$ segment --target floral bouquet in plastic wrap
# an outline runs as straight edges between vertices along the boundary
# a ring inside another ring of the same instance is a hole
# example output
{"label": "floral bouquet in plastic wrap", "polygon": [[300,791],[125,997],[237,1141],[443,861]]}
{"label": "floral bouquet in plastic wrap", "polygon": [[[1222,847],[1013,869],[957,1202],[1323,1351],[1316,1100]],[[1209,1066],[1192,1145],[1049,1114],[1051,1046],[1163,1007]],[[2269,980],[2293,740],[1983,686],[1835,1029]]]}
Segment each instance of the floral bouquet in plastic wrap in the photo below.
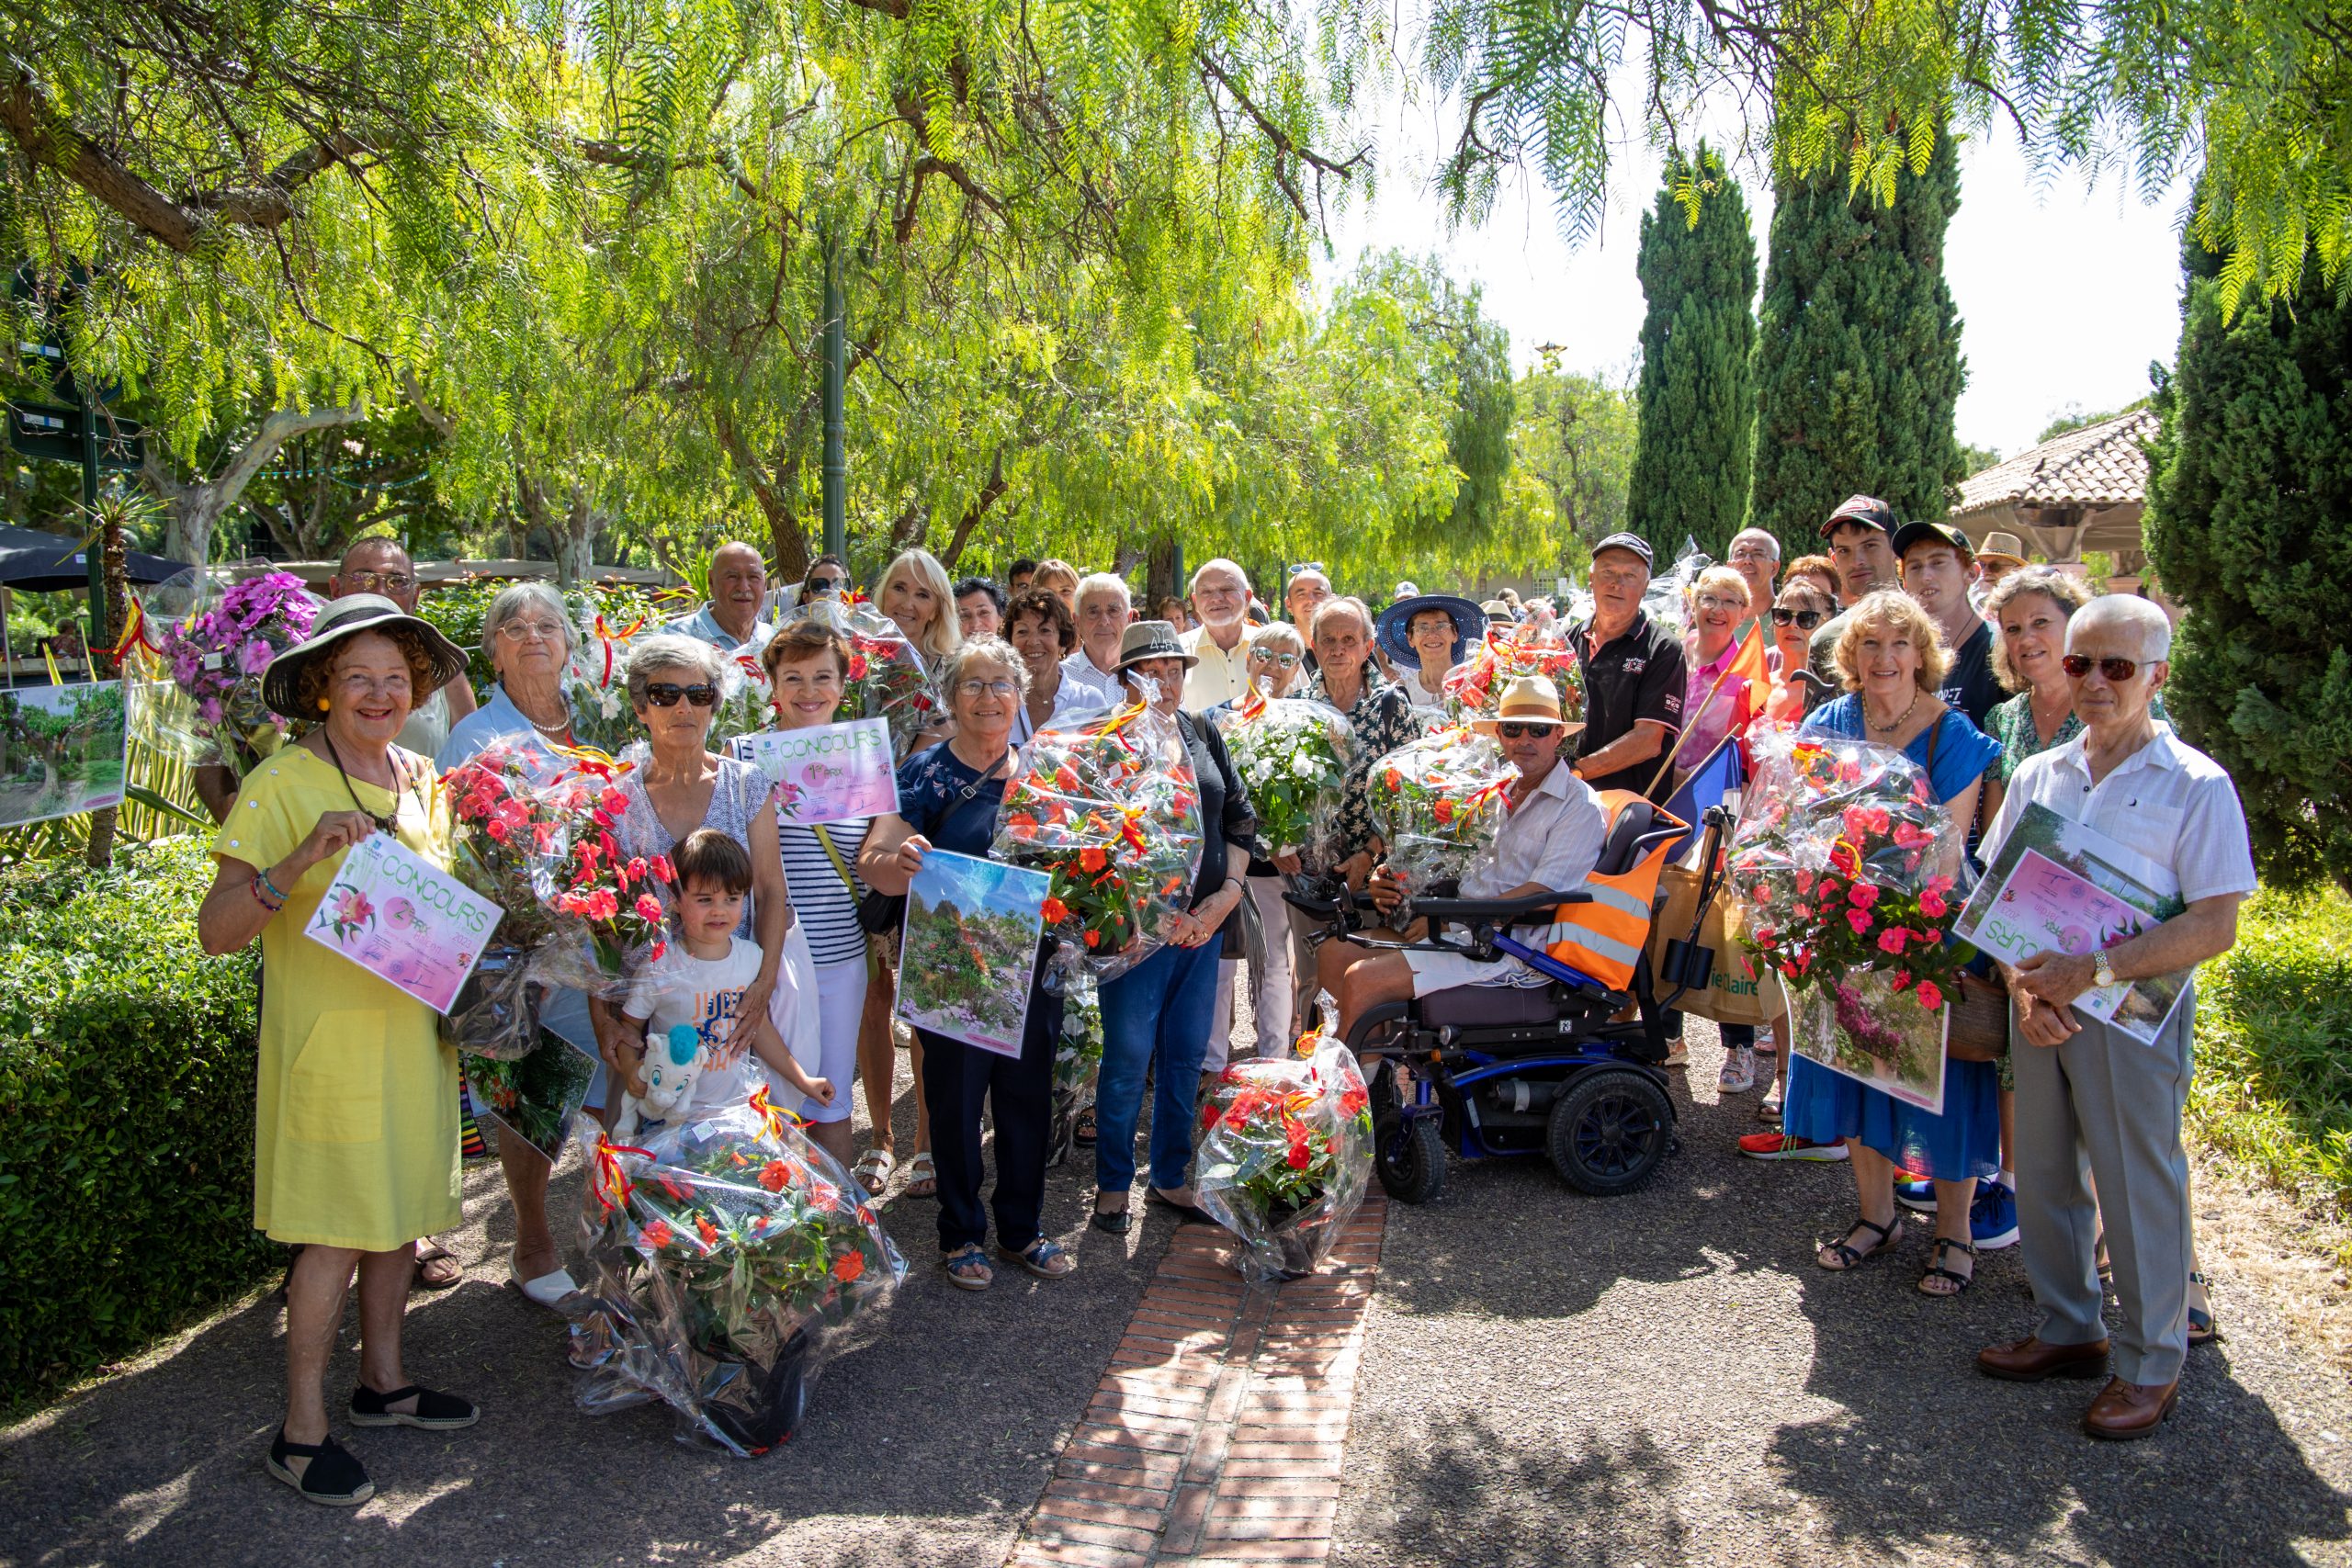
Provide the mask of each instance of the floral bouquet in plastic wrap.
{"label": "floral bouquet in plastic wrap", "polygon": [[1245,1244],[1236,1269],[1251,1281],[1295,1278],[1314,1271],[1329,1255],[1342,1225],[1364,1198],[1371,1168],[1373,1126],[1365,1084],[1351,1051],[1326,1034],[1309,1033],[1299,1041],[1298,1056],[1285,1060],[1245,1060],[1230,1064],[1210,1089],[1193,1140],[1198,1203]]}
{"label": "floral bouquet in plastic wrap", "polygon": [[812,616],[823,620],[848,639],[851,650],[844,676],[844,695],[836,721],[879,717],[888,720],[896,759],[903,761],[922,731],[938,716],[939,703],[919,653],[899,626],[861,594],[821,600],[798,607],[786,621]]}
{"label": "floral bouquet in plastic wrap", "polygon": [[1654,576],[1645,592],[1640,609],[1649,619],[1664,628],[1679,641],[1688,638],[1690,624],[1690,593],[1700,574],[1713,562],[1687,535],[1681,549],[1672,565],[1664,572]]}
{"label": "floral bouquet in plastic wrap", "polygon": [[580,633],[562,679],[563,693],[571,716],[573,738],[581,747],[616,755],[644,735],[628,700],[623,667],[631,641],[649,626],[649,618],[639,617],[616,625],[593,605],[582,607]]}
{"label": "floral bouquet in plastic wrap", "polygon": [[1065,992],[1060,1037],[1056,1042],[1052,1099],[1052,1118],[1048,1138],[1049,1164],[1059,1164],[1073,1148],[1078,1116],[1095,1101],[1094,1087],[1104,1043],[1097,981],[1080,966],[1060,978]]}
{"label": "floral bouquet in plastic wrap", "polygon": [[1568,643],[1565,630],[1555,619],[1546,616],[1505,626],[1492,627],[1443,683],[1444,694],[1465,717],[1494,716],[1502,692],[1519,676],[1539,675],[1550,680],[1560,694],[1566,735],[1580,733],[1585,724],[1586,698],[1581,662]]}
{"label": "floral bouquet in plastic wrap", "polygon": [[1410,891],[1425,892],[1440,881],[1456,880],[1490,851],[1508,811],[1504,793],[1517,773],[1494,740],[1463,726],[1439,730],[1391,751],[1372,765],[1367,782],[1374,827],[1387,845],[1386,863]]}
{"label": "floral bouquet in plastic wrap", "polygon": [[291,573],[269,570],[237,581],[184,619],[163,626],[154,645],[176,691],[185,700],[143,728],[149,735],[170,737],[175,753],[195,763],[226,767],[241,775],[278,749],[289,736],[289,721],[267,709],[261,697],[262,676],[274,657],[307,637],[321,604]]}
{"label": "floral bouquet in plastic wrap", "polygon": [[585,1370],[577,1398],[593,1414],[659,1399],[677,1414],[680,1440],[752,1458],[790,1438],[801,1426],[811,1382],[828,1345],[859,1316],[886,1303],[907,1269],[854,1178],[768,1102],[764,1088],[741,1105],[655,1133],[641,1145],[614,1145],[598,1134],[582,1222],[594,1309],[574,1325],[573,1361]]}
{"label": "floral bouquet in plastic wrap", "polygon": [[1934,801],[1925,773],[1898,750],[1872,743],[1822,735],[1758,737],[1758,773],[1748,787],[1726,861],[1727,885],[1745,907],[1743,942],[1777,971],[1791,990],[1799,1054],[1907,1101],[1939,1111],[1947,1004],[1970,948],[1945,941],[1962,902],[1954,894],[1963,834],[1946,808]]}
{"label": "floral bouquet in plastic wrap", "polygon": [[1067,730],[1041,730],[1021,750],[990,851],[995,858],[1047,871],[1053,879],[1044,908],[1046,931],[1100,978],[1109,979],[1135,965],[1163,943],[1169,925],[1185,908],[1203,851],[1197,785],[1181,737],[1172,722],[1137,704]]}
{"label": "floral bouquet in plastic wrap", "polygon": [[1268,861],[1283,852],[1297,853],[1309,874],[1328,870],[1331,844],[1329,828],[1337,813],[1351,745],[1351,728],[1344,716],[1324,703],[1296,698],[1268,699],[1254,688],[1224,712],[1221,732],[1235,769],[1248,784],[1258,824],[1256,852]]}

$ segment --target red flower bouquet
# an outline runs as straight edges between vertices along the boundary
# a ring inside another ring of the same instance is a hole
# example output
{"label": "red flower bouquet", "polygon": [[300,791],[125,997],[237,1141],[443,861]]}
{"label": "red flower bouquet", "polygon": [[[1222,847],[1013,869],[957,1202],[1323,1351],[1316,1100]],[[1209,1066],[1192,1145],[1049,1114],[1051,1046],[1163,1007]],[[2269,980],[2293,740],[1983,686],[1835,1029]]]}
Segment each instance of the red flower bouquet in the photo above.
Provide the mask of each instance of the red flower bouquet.
{"label": "red flower bouquet", "polygon": [[801,607],[793,615],[820,618],[847,637],[852,647],[844,680],[844,698],[836,718],[841,722],[865,717],[884,717],[888,723],[895,756],[901,761],[911,751],[915,739],[937,717],[939,703],[920,655],[897,625],[860,594],[842,600],[821,600]]}
{"label": "red flower bouquet", "polygon": [[1518,676],[1539,675],[1550,680],[1559,692],[1569,735],[1582,730],[1586,705],[1581,663],[1556,623],[1528,623],[1491,629],[1443,683],[1443,691],[1464,716],[1493,716],[1502,691]]}
{"label": "red flower bouquet", "polygon": [[1508,810],[1504,793],[1517,773],[1493,740],[1462,726],[1417,739],[1374,762],[1368,776],[1370,808],[1375,829],[1387,845],[1386,862],[1410,890],[1426,890],[1435,880],[1458,878],[1490,851]]}
{"label": "red flower bouquet", "polygon": [[665,858],[624,857],[611,830],[626,809],[627,798],[611,781],[628,770],[628,764],[585,757],[552,787],[556,809],[567,818],[571,835],[551,902],[557,911],[581,920],[587,927],[597,967],[607,979],[617,982],[636,952],[646,948],[648,958],[660,959],[666,947],[665,910],[659,893],[673,879]]}
{"label": "red flower bouquet", "polygon": [[1925,774],[1898,750],[1869,742],[1808,735],[1758,737],[1759,772],[1748,788],[1727,860],[1728,886],[1746,907],[1743,942],[1780,974],[1791,989],[1801,1053],[1912,1102],[1940,1109],[1944,1010],[1971,949],[1945,940],[1962,902],[1953,893],[1962,836],[1947,810],[1933,801]]}
{"label": "red flower bouquet", "polygon": [[1300,1056],[1286,1060],[1242,1060],[1230,1065],[1209,1089],[1195,1133],[1195,1166],[1200,1205],[1244,1243],[1236,1269],[1253,1281],[1294,1277],[1311,1272],[1328,1257],[1342,1224],[1363,1201],[1370,1174],[1373,1134],[1367,1090],[1352,1053],[1328,1036],[1312,1032],[1299,1042]]}
{"label": "red flower bouquet", "polygon": [[887,1303],[906,1269],[854,1179],[767,1101],[764,1089],[741,1106],[657,1132],[641,1146],[616,1146],[599,1137],[582,1225],[598,1312],[575,1328],[575,1361],[591,1366],[579,1396],[592,1410],[610,1409],[650,1396],[670,1404],[679,1416],[681,1439],[750,1458],[792,1437],[805,1413],[808,1390],[827,1341],[862,1313]]}
{"label": "red flower bouquet", "polygon": [[1110,978],[1139,963],[1164,942],[1169,923],[1188,907],[1203,844],[1197,785],[1175,725],[1137,705],[1069,730],[1040,730],[1018,757],[991,850],[996,858],[1048,871],[1054,878],[1045,908],[1046,930],[1101,978]]}

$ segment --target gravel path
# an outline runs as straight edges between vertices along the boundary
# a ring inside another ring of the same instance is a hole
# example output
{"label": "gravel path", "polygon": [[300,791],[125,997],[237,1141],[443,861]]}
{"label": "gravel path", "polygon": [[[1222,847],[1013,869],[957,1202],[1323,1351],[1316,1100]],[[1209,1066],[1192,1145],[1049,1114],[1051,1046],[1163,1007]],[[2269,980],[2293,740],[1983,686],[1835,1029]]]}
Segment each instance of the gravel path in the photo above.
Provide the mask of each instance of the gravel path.
{"label": "gravel path", "polygon": [[2255,1293],[2225,1292],[2217,1304],[2227,1339],[2193,1354],[2179,1411],[2156,1439],[2125,1446],[2091,1443],[2075,1426],[2096,1384],[2000,1384],[1972,1370],[1978,1347],[2030,1331],[2031,1308],[2016,1251],[1988,1255],[1973,1289],[1955,1302],[1917,1296],[1928,1233],[1913,1224],[1899,1252],[1849,1277],[1817,1270],[1810,1255],[1853,1212],[1851,1179],[1843,1165],[1759,1165],[1736,1158],[1732,1139],[1756,1128],[1753,1094],[1717,1105],[1712,1026],[1693,1022],[1680,1151],[1645,1192],[1608,1201],[1574,1195],[1540,1158],[1453,1166],[1437,1204],[1391,1207],[1381,1283],[1367,1329],[1332,1561],[1350,1564],[2025,1563],[2230,1564],[2352,1562],[2352,1388],[2290,1345],[2285,1325]]}

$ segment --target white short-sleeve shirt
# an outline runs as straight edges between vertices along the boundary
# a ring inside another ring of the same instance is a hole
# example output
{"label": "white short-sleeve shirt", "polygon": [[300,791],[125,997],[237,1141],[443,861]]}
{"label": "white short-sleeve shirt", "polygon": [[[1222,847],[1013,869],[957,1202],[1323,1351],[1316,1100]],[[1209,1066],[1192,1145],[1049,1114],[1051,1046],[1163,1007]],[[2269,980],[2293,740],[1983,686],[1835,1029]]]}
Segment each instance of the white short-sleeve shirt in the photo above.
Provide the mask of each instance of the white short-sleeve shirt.
{"label": "white short-sleeve shirt", "polygon": [[1117,671],[1104,672],[1096,669],[1082,646],[1062,660],[1063,683],[1057,697],[1057,716],[1064,706],[1076,711],[1087,705],[1114,706],[1124,702],[1124,687]]}
{"label": "white short-sleeve shirt", "polygon": [[1570,891],[1583,885],[1597,863],[1608,823],[1598,795],[1563,762],[1554,765],[1538,786],[1511,811],[1498,833],[1491,860],[1474,867],[1462,877],[1461,897],[1469,899],[1492,898],[1529,883],[1552,890]]}
{"label": "white short-sleeve shirt", "polygon": [[2168,726],[2159,723],[2153,739],[2094,784],[2084,752],[2086,734],[2027,760],[2008,783],[2002,805],[1984,838],[1983,858],[1990,863],[2028,804],[2038,803],[2131,849],[2177,880],[2177,888],[2156,887],[2158,893],[2177,892],[2186,901],[2256,890],[2256,878],[2242,803],[2228,773],[2211,758],[2182,742]]}

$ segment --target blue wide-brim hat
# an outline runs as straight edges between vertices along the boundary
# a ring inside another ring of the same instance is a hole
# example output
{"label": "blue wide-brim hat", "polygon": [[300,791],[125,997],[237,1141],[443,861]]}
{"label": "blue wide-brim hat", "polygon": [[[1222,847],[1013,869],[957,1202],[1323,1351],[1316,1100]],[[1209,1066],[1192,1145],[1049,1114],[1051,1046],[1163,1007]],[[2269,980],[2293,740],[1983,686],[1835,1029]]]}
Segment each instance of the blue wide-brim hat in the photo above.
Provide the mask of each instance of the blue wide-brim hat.
{"label": "blue wide-brim hat", "polygon": [[1451,661],[1457,665],[1464,659],[1468,646],[1483,637],[1487,625],[1486,614],[1476,604],[1459,596],[1442,594],[1420,594],[1397,602],[1380,613],[1375,628],[1375,640],[1394,663],[1418,671],[1420,662],[1406,636],[1415,615],[1430,610],[1443,610],[1453,621],[1456,636]]}

